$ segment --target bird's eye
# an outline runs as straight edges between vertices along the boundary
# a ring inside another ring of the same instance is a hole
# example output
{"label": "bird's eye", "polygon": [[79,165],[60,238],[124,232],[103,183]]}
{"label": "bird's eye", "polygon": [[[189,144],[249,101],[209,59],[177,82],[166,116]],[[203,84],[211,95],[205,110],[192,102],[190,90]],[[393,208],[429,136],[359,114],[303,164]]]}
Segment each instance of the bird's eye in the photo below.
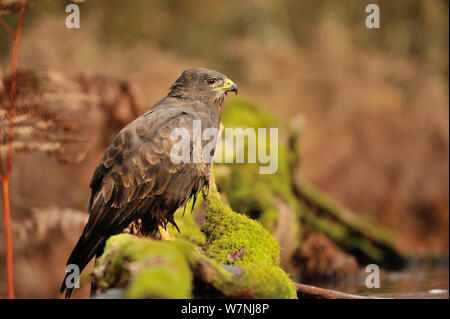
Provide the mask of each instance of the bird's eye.
{"label": "bird's eye", "polygon": [[214,78],[210,78],[207,80],[208,84],[212,85],[213,84],[218,80]]}

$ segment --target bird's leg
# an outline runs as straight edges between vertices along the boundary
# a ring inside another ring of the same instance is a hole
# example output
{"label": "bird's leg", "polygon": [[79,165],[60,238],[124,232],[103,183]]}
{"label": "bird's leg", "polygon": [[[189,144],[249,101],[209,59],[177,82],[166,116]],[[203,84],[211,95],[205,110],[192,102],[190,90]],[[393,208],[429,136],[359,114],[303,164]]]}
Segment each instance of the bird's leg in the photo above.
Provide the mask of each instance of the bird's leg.
{"label": "bird's leg", "polygon": [[[214,161],[212,161],[208,172],[208,186],[203,188],[202,190],[203,196],[205,199],[209,194],[209,190],[211,186],[217,191],[217,186],[216,188],[215,180],[213,172],[213,167]],[[218,133],[217,141],[220,139],[224,129],[224,126],[222,122],[219,122],[219,135]],[[217,148],[217,144],[216,142],[216,146]]]}
{"label": "bird's leg", "polygon": [[175,239],[175,237],[171,236],[163,226],[159,225],[158,226],[158,232],[159,230],[161,240],[166,241],[171,241]]}

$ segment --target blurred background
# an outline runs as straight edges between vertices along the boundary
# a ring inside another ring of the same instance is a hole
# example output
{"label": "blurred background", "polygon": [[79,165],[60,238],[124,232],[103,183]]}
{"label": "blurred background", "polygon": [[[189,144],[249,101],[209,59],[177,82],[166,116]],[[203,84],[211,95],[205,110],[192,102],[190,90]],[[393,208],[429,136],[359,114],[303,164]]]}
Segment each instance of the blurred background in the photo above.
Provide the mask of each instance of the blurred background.
{"label": "blurred background", "polygon": [[[172,82],[187,68],[204,67],[219,70],[238,84],[240,95],[265,106],[279,118],[286,121],[301,113],[304,123],[301,144],[301,175],[354,211],[371,217],[397,234],[397,244],[403,252],[416,258],[446,260],[449,250],[449,127],[448,0],[393,0],[373,1],[351,0],[270,0],[249,1],[99,0],[80,3],[81,29],[67,29],[65,25],[67,1],[35,0],[26,14],[19,53],[19,70],[53,70],[79,84],[79,90],[96,96],[96,106],[77,113],[89,128],[90,149],[85,160],[79,164],[65,165],[43,154],[17,155],[14,160],[11,190],[17,297],[59,297],[57,291],[64,272],[64,264],[85,223],[90,177],[105,148],[118,130],[166,95]],[[11,62],[11,42],[6,31],[0,29],[0,76],[9,74]],[[378,3],[381,13],[381,28],[368,30],[364,24],[367,14],[364,9],[368,3]],[[4,224],[0,218],[0,296],[6,296],[4,257]],[[12,26],[17,20],[17,15],[3,17]]]}

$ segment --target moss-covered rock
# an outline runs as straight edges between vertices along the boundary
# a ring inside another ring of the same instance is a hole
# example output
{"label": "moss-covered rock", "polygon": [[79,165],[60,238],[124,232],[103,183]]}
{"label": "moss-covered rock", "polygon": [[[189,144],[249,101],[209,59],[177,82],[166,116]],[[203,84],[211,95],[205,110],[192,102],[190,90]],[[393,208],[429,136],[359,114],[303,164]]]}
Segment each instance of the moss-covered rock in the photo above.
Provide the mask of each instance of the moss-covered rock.
{"label": "moss-covered rock", "polygon": [[247,293],[247,297],[267,299],[297,299],[296,287],[292,281],[282,269],[276,266],[268,265],[249,265],[241,267],[242,273],[235,276],[240,276],[240,280],[236,280],[236,284],[231,286],[233,290],[241,290],[241,296],[245,296]]}
{"label": "moss-covered rock", "polygon": [[[223,203],[214,183],[205,201],[206,209],[206,219],[201,234],[205,237],[189,236],[190,240],[179,238],[170,242],[124,234],[113,236],[107,242],[102,256],[97,259],[94,272],[94,281],[100,292],[115,287],[125,287],[124,296],[128,298],[188,298],[197,297],[203,285],[211,285],[221,297],[238,298],[296,298],[296,289],[288,275],[279,266],[279,247],[277,242],[269,232],[256,221],[250,219],[244,215],[233,212],[229,206]],[[190,225],[183,220],[193,217],[187,212],[184,217],[180,214],[179,226],[182,233],[191,226],[189,231],[198,235],[199,230],[195,223]],[[229,255],[245,246],[245,252],[235,260],[230,261]],[[204,246],[197,246],[199,238],[204,238]]]}
{"label": "moss-covered rock", "polygon": [[[227,205],[223,203],[215,185],[213,184],[206,199],[206,217],[205,222],[202,226],[202,231],[207,235],[207,241],[204,250],[206,255],[212,258],[217,262],[224,265],[232,265],[224,268],[235,271],[233,277],[223,276],[214,280],[214,286],[228,296],[234,297],[271,298],[296,298],[296,292],[294,284],[285,272],[279,266],[279,244],[270,233],[256,221],[235,212]],[[243,255],[232,256],[238,251],[243,251]]]}
{"label": "moss-covered rock", "polygon": [[210,193],[207,198],[206,203],[206,217],[205,222],[202,226],[202,230],[206,235],[208,239],[205,246],[205,252],[207,256],[211,257],[221,264],[228,264],[228,256],[241,248],[245,249],[243,256],[232,264],[237,265],[246,265],[254,263],[262,265],[279,265],[279,245],[272,235],[257,222],[241,214],[233,212],[229,206],[223,203],[218,192],[214,185],[210,189]]}
{"label": "moss-covered rock", "polygon": [[190,264],[193,260],[195,246],[189,242],[178,240],[172,243],[139,237],[127,234],[120,234],[108,239],[103,255],[97,259],[94,274],[97,279],[97,285],[102,289],[118,286],[126,286],[126,297],[133,298],[142,298],[146,297],[159,298],[191,298],[192,284],[192,274],[190,270]]}
{"label": "moss-covered rock", "polygon": [[287,274],[280,267],[269,265],[261,265],[253,264],[242,266],[228,266],[218,264],[215,260],[202,256],[198,256],[198,261],[207,264],[207,269],[208,275],[204,276],[210,284],[218,290],[224,296],[231,298],[246,298],[269,299],[297,299],[296,287]]}

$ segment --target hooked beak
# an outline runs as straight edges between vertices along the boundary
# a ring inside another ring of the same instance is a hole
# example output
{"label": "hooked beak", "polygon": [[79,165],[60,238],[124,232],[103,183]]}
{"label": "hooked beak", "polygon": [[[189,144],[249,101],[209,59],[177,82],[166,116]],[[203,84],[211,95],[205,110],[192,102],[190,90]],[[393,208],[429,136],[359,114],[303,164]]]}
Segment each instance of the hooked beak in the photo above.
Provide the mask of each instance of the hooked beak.
{"label": "hooked beak", "polygon": [[235,92],[235,94],[236,96],[238,92],[238,88],[237,86],[234,82],[229,79],[228,78],[223,86],[215,89],[217,90],[221,90],[225,92],[225,94],[226,94],[231,91],[231,92]]}

